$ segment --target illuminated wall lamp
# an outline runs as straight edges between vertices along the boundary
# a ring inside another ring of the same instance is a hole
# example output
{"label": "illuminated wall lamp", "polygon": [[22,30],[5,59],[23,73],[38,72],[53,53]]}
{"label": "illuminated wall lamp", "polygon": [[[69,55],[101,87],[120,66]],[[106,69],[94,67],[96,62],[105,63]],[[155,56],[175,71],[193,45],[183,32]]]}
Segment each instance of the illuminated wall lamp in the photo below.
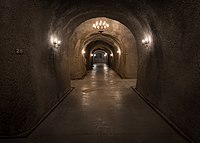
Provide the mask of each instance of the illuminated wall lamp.
{"label": "illuminated wall lamp", "polygon": [[113,54],[110,54],[111,57],[113,57]]}
{"label": "illuminated wall lamp", "polygon": [[92,57],[95,55],[91,54],[91,58]]}
{"label": "illuminated wall lamp", "polygon": [[61,46],[61,41],[56,38],[53,40],[53,46],[57,48]]}
{"label": "illuminated wall lamp", "polygon": [[149,45],[150,41],[146,38],[142,40],[142,45],[146,46],[144,47],[149,47]]}
{"label": "illuminated wall lamp", "polygon": [[119,55],[120,51],[120,50],[118,50],[117,52]]}
{"label": "illuminated wall lamp", "polygon": [[85,54],[87,52],[84,50],[82,50],[82,54]]}
{"label": "illuminated wall lamp", "polygon": [[57,45],[59,48],[61,46],[61,42],[62,41],[58,40]]}

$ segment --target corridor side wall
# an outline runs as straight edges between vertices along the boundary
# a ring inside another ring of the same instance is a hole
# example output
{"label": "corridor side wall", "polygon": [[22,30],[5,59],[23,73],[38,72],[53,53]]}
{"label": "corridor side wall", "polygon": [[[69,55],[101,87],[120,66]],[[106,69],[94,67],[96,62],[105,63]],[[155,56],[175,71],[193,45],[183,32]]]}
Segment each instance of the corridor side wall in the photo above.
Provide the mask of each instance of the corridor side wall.
{"label": "corridor side wall", "polygon": [[[42,4],[32,0],[5,0],[0,2],[0,43],[1,47],[0,54],[0,117],[0,136],[13,136],[25,133],[35,126],[38,122],[58,101],[64,93],[66,91],[70,89],[69,77],[67,76],[63,77],[64,74],[69,76],[66,66],[63,61],[63,57],[60,55],[58,59],[59,52],[55,53],[52,49],[49,44],[48,34],[50,30],[51,16],[52,15],[51,9],[47,8]],[[20,51],[24,53],[16,53]]]}
{"label": "corridor side wall", "polygon": [[199,43],[200,31],[200,5],[199,1],[195,1],[178,2],[175,1],[171,3],[167,2],[157,3],[152,3],[150,4],[154,10],[154,14],[148,15],[147,20],[154,34],[153,41],[154,39],[154,45],[148,49],[142,48],[140,55],[140,63],[138,73],[138,77],[137,90],[157,107],[172,121],[188,136],[197,142],[200,142],[200,135],[199,137],[200,129],[200,81],[200,47]]}

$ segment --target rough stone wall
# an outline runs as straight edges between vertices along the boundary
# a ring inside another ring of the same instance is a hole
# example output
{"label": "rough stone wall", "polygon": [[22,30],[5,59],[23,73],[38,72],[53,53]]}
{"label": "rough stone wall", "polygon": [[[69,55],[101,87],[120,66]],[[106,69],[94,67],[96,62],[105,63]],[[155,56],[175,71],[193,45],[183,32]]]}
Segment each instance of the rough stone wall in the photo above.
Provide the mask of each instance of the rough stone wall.
{"label": "rough stone wall", "polygon": [[[50,109],[57,102],[64,91],[70,88],[69,77],[63,76],[64,69],[64,65],[60,64],[63,58],[58,58],[49,46],[48,35],[50,28],[50,22],[52,18],[51,10],[41,6],[38,2],[30,0],[8,0],[0,2],[0,30],[1,31],[0,38],[1,43],[0,58],[0,100],[0,135],[2,136],[17,135],[27,131],[33,127]],[[24,53],[18,54],[15,52],[21,52],[20,49],[22,49]]]}
{"label": "rough stone wall", "polygon": [[[0,12],[1,14],[0,26],[1,30],[1,49],[0,64],[1,68],[0,73],[1,71],[0,90],[1,91],[0,98],[1,98],[0,103],[0,114],[1,112],[0,119],[0,134],[14,134],[21,131],[24,127],[25,129],[27,124],[32,124],[27,122],[27,120],[33,117],[37,113],[34,111],[35,103],[29,101],[35,100],[33,86],[31,74],[30,55],[29,51],[30,45],[31,40],[27,37],[30,36],[28,32],[30,19],[33,16],[27,14],[27,6],[23,9],[18,9],[20,5],[24,6],[23,1],[19,3],[16,1],[14,2],[10,0],[1,2]],[[24,54],[16,54],[17,47],[23,49]],[[26,124],[21,128],[22,122]],[[29,8],[32,7],[28,3]],[[30,116],[26,116],[26,114],[30,114]],[[28,109],[28,112],[24,111]],[[23,16],[23,21],[21,20]]]}
{"label": "rough stone wall", "polygon": [[120,73],[124,73],[123,79],[124,78],[130,78],[137,79],[137,71],[138,65],[137,67],[138,62],[138,58],[137,47],[135,38],[131,32],[125,27],[120,27],[120,31],[119,35],[121,35],[121,37],[120,41],[122,42],[123,48],[123,52],[121,56],[125,56],[124,57],[123,61],[121,61],[121,64],[119,68]]}
{"label": "rough stone wall", "polygon": [[154,46],[147,50],[144,49],[140,59],[143,61],[139,66],[137,89],[149,100],[156,106],[171,120],[186,134],[196,142],[200,142],[200,135],[199,137],[200,129],[200,91],[200,47],[198,42],[200,35],[200,5],[199,1],[189,0],[191,1],[175,1],[171,3],[151,3],[154,13],[155,14],[147,16],[152,30],[154,34],[154,39],[155,43]]}

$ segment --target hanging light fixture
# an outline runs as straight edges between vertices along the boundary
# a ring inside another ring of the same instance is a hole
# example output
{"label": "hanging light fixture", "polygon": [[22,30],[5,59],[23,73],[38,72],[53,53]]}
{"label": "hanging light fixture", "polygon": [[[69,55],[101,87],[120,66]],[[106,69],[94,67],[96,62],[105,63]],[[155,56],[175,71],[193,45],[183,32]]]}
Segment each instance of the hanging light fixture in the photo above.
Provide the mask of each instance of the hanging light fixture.
{"label": "hanging light fixture", "polygon": [[99,30],[100,33],[104,32],[102,31],[104,30],[108,28],[109,28],[109,24],[105,21],[99,20],[101,21],[97,21],[93,24],[93,28]]}

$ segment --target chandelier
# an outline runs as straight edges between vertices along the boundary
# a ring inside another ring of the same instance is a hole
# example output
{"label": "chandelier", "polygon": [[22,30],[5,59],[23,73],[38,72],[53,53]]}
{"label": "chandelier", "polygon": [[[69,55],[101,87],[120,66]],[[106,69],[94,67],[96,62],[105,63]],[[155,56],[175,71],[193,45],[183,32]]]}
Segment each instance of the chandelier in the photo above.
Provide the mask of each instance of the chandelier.
{"label": "chandelier", "polygon": [[109,24],[105,21],[99,20],[101,21],[95,21],[97,22],[93,24],[93,28],[96,29],[101,30],[99,31],[103,32],[103,30],[108,28],[109,26]]}

